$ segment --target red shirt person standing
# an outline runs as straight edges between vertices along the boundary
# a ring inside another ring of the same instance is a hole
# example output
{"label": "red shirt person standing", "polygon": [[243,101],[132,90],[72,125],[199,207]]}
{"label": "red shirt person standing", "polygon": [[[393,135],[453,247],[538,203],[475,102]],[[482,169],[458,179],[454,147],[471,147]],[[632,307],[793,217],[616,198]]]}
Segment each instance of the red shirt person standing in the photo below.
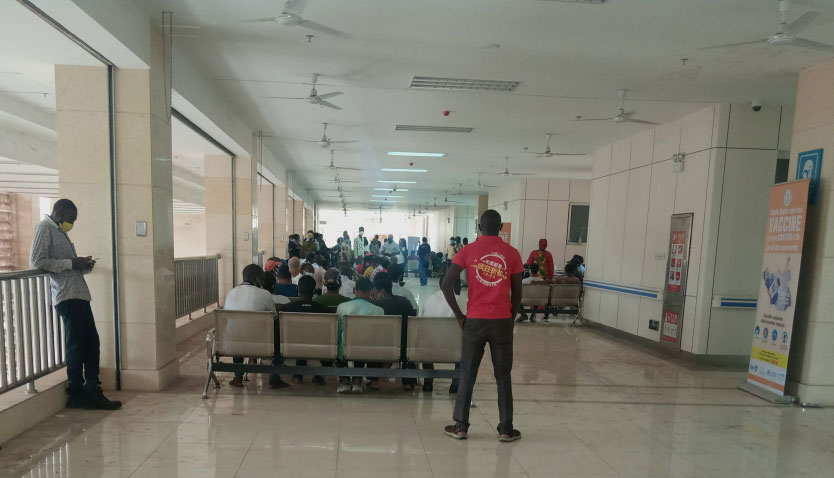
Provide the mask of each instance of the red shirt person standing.
{"label": "red shirt person standing", "polygon": [[[514,441],[521,438],[521,433],[513,428],[513,405],[511,375],[513,352],[513,319],[518,313],[521,297],[523,264],[519,252],[498,236],[502,226],[500,214],[494,210],[486,210],[481,217],[479,226],[482,236],[459,251],[455,256],[441,287],[447,302],[457,318],[462,329],[461,378],[453,416],[455,424],[445,427],[444,432],[453,438],[462,439],[467,437],[472,394],[481,360],[487,343],[489,344],[498,393],[499,423],[497,427],[500,441]],[[455,298],[453,286],[465,268],[469,285],[467,315],[462,313]]]}
{"label": "red shirt person standing", "polygon": [[528,267],[538,263],[538,274],[541,279],[546,280],[552,280],[555,268],[553,259],[551,253],[546,250],[547,246],[547,240],[543,238],[539,240],[539,249],[531,252],[526,263]]}

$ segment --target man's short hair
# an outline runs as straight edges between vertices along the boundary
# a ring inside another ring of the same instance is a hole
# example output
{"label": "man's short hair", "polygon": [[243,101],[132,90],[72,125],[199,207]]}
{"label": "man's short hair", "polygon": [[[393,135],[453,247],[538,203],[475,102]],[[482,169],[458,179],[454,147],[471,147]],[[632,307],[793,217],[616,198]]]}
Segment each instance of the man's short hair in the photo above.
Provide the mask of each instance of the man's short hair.
{"label": "man's short hair", "polygon": [[361,275],[356,281],[355,285],[355,289],[364,292],[370,292],[373,288],[373,283],[367,278]]}
{"label": "man's short hair", "polygon": [[427,243],[427,239],[426,237],[422,237],[422,243]]}
{"label": "man's short hair", "polygon": [[280,279],[292,279],[292,275],[287,265],[282,265],[278,267],[277,271],[277,278]]}
{"label": "man's short hair", "polygon": [[379,272],[374,276],[373,283],[373,288],[377,290],[385,290],[387,294],[392,294],[392,282],[391,275],[386,272]]}
{"label": "man's short hair", "polygon": [[574,275],[578,272],[578,266],[576,262],[570,261],[565,266],[565,267],[564,271],[565,275],[573,276]]}
{"label": "man's short hair", "polygon": [[299,295],[306,296],[313,296],[316,286],[316,282],[314,278],[310,276],[304,276],[299,279],[298,283]]}
{"label": "man's short hair", "polygon": [[337,290],[341,287],[341,275],[338,269],[333,268],[326,271],[324,277],[323,281],[323,285],[330,291]]}
{"label": "man's short hair", "polygon": [[501,218],[500,213],[493,209],[487,209],[482,215],[480,219],[480,226],[483,233],[487,235],[498,235],[501,229]]}
{"label": "man's short hair", "polygon": [[539,269],[539,265],[535,263],[533,263],[530,267],[530,271],[532,275],[534,275],[538,273]]}
{"label": "man's short hair", "polygon": [[[257,264],[250,264],[243,268],[242,274],[243,280],[253,285],[263,285],[263,269]],[[260,284],[256,284],[257,281]]]}
{"label": "man's short hair", "polygon": [[288,267],[292,268],[296,268],[301,266],[299,257],[293,257],[288,260]]}
{"label": "man's short hair", "polygon": [[57,213],[58,212],[73,211],[77,212],[77,208],[75,204],[70,199],[62,198],[55,202],[53,208],[53,212]]}

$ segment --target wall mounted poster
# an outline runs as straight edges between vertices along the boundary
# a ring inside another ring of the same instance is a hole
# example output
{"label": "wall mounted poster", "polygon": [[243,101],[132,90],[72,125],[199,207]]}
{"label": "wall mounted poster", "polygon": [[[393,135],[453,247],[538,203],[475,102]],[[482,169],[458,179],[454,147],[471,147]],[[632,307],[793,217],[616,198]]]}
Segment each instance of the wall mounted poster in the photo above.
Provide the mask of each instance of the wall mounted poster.
{"label": "wall mounted poster", "polygon": [[788,357],[794,318],[795,301],[802,254],[808,198],[811,179],[778,184],[771,187],[763,261],[763,271],[761,276],[752,343],[747,383],[781,397],[785,391]]}
{"label": "wall mounted poster", "polygon": [[809,179],[810,181],[808,200],[808,204],[817,204],[818,191],[821,174],[821,164],[823,156],[823,148],[809,151],[799,153],[798,156],[796,179]]}
{"label": "wall mounted poster", "polygon": [[677,350],[681,349],[681,344],[686,296],[686,285],[692,223],[693,217],[692,213],[673,214],[670,221],[670,228],[668,257],[662,309],[660,333],[660,342],[663,346]]}

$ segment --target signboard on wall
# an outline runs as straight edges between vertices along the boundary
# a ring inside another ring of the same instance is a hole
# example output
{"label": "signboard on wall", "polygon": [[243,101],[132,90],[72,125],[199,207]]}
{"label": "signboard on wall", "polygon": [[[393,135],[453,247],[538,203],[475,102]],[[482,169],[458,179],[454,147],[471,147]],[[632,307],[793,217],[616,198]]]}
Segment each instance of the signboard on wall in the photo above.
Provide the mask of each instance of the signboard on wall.
{"label": "signboard on wall", "polygon": [[761,279],[760,283],[755,322],[752,331],[752,342],[747,382],[742,388],[772,401],[779,401],[784,395],[788,361],[795,309],[795,304],[802,253],[809,193],[812,182],[811,178],[798,181],[778,184],[771,187]]}
{"label": "signboard on wall", "polygon": [[499,237],[505,241],[506,243],[510,243],[511,239],[511,235],[512,223],[502,222],[502,227],[499,233]]}
{"label": "signboard on wall", "polygon": [[821,166],[823,155],[823,148],[799,153],[798,158],[796,176],[797,180],[806,179],[810,180],[808,199],[808,204],[817,204],[818,191],[821,174]]}
{"label": "signboard on wall", "polygon": [[660,343],[676,350],[680,349],[684,311],[687,273],[693,213],[672,215],[671,221],[669,245],[660,329]]}

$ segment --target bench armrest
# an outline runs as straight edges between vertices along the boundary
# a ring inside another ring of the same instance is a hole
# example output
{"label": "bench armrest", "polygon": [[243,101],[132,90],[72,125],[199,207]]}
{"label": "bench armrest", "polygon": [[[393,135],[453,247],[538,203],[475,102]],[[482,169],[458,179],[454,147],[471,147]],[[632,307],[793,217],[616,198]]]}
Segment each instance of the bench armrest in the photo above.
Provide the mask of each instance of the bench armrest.
{"label": "bench armrest", "polygon": [[206,336],[207,356],[208,360],[212,361],[216,353],[216,329],[213,328],[208,331]]}

